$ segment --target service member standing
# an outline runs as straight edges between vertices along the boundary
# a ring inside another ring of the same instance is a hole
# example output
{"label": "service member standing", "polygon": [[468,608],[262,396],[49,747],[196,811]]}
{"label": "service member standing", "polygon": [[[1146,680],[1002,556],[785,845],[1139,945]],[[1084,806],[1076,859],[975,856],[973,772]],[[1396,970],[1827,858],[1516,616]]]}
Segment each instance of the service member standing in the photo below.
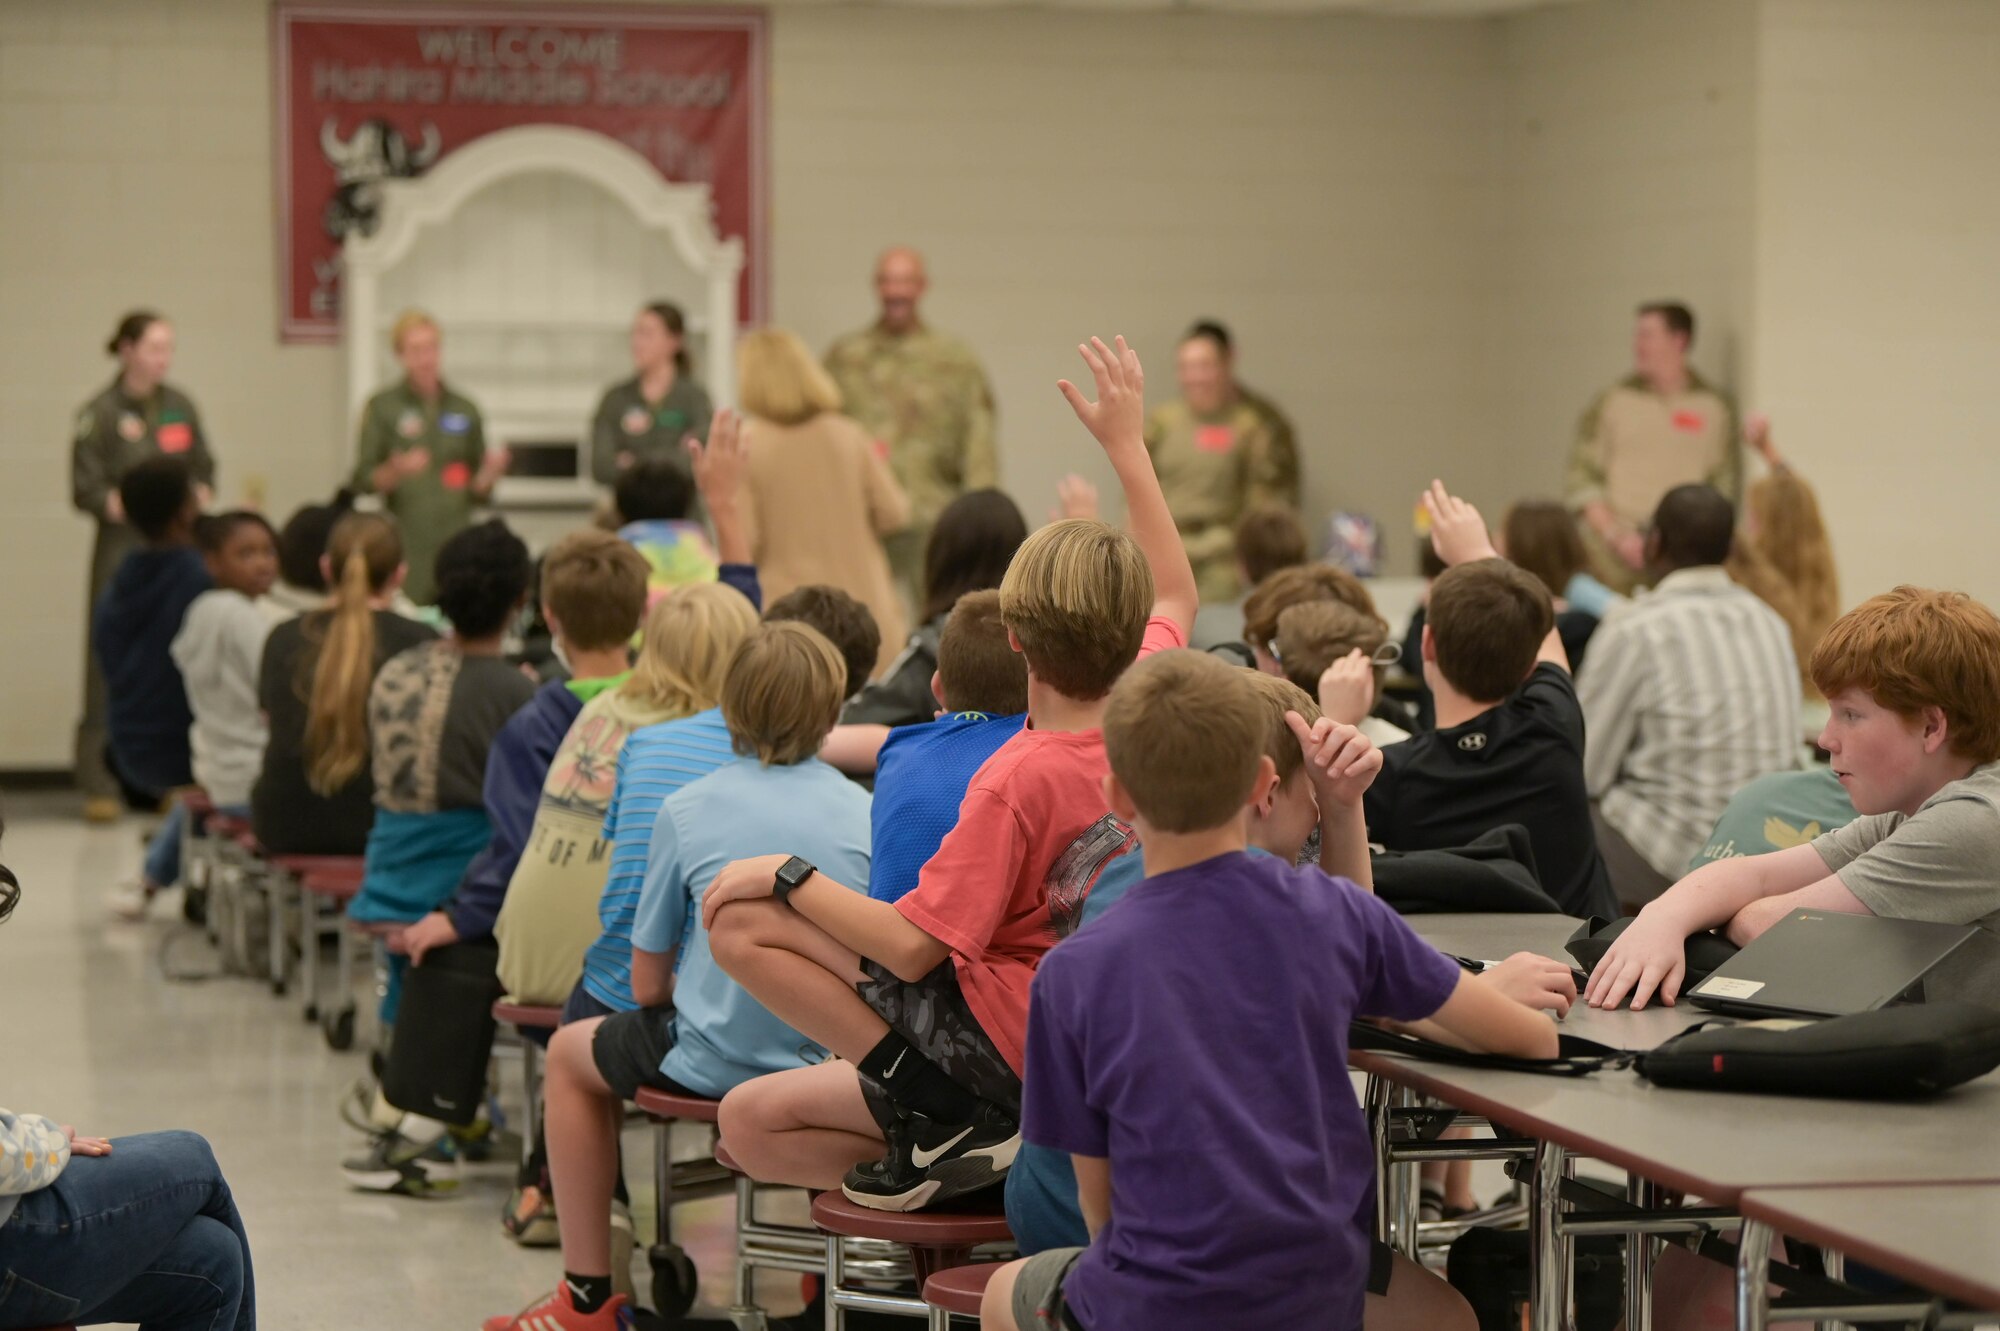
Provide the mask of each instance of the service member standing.
{"label": "service member standing", "polygon": [[995,445],[996,412],[989,380],[973,352],[961,340],[925,326],[917,309],[928,284],[922,255],[900,246],[882,254],[874,274],[881,315],[873,326],[841,337],[826,354],[825,365],[841,392],[845,413],[887,447],[890,466],[912,505],[911,524],[885,542],[892,568],[908,599],[920,604],[923,554],[931,527],[942,510],[963,492],[998,485]]}
{"label": "service member standing", "polygon": [[[162,317],[149,311],[134,311],[120,321],[106,349],[121,362],[118,377],[80,409],[72,445],[72,489],[74,506],[97,521],[85,618],[88,627],[95,604],[126,554],[140,542],[124,518],[117,484],[131,467],[162,453],[185,459],[205,506],[214,483],[215,465],[194,404],[185,394],[165,382],[175,350],[173,327]],[[119,786],[106,764],[106,689],[86,630],[85,713],[78,727],[74,759],[76,778],[85,799],[85,816],[92,821],[113,821],[122,809]]]}
{"label": "service member standing", "polygon": [[1695,328],[1693,312],[1679,303],[1650,303],[1638,309],[1633,336],[1633,374],[1595,398],[1582,420],[1568,467],[1567,504],[1577,516],[1595,576],[1617,591],[1629,593],[1642,581],[1645,568],[1645,527],[1666,492],[1684,484],[1707,484],[1735,503],[1741,500],[1743,464],[1736,408],[1729,398],[1694,372],[1687,359]]}
{"label": "service member standing", "polygon": [[607,388],[595,412],[592,433],[592,473],[599,485],[614,486],[620,474],[638,462],[668,460],[688,471],[691,494],[693,490],[692,471],[683,441],[691,436],[705,442],[713,407],[703,385],[693,378],[685,342],[685,321],[681,309],[665,301],[649,304],[636,314],[629,338],[635,377]]}
{"label": "service member standing", "polygon": [[1219,347],[1229,391],[1263,419],[1270,435],[1274,472],[1280,485],[1289,496],[1288,504],[1295,509],[1300,505],[1300,465],[1294,429],[1290,420],[1274,401],[1251,388],[1236,376],[1235,354],[1232,335],[1226,326],[1215,320],[1204,319],[1191,326],[1186,336],[1207,336]]}
{"label": "service member standing", "polygon": [[1242,517],[1253,509],[1269,506],[1297,508],[1297,462],[1281,450],[1268,417],[1237,392],[1229,374],[1227,350],[1214,334],[1199,325],[1182,340],[1176,352],[1176,373],[1181,396],[1154,409],[1146,420],[1145,441],[1197,578],[1203,604],[1230,603],[1242,593],[1234,552],[1234,529]]}
{"label": "service member standing", "polygon": [[505,449],[486,450],[480,411],[470,399],[446,386],[441,379],[441,333],[434,319],[419,311],[406,311],[394,324],[391,343],[406,375],[402,381],[373,395],[362,415],[353,485],[358,492],[379,494],[388,512],[398,520],[409,570],[404,590],[416,603],[430,605],[435,599],[434,564],[437,552],[450,537],[468,525],[475,509],[487,501],[509,462]]}

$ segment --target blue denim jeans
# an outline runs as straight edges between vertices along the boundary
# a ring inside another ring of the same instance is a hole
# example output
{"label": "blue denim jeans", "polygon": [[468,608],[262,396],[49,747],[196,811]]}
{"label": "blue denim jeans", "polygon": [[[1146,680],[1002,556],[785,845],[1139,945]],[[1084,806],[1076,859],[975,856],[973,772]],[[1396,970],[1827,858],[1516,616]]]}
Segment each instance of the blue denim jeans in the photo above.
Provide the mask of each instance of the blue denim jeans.
{"label": "blue denim jeans", "polygon": [[[165,819],[149,844],[145,854],[143,873],[149,883],[159,888],[171,887],[181,876],[183,842],[187,834],[188,815],[184,805],[177,799],[169,809]],[[217,812],[246,820],[250,815],[249,806],[217,806]]]}
{"label": "blue denim jeans", "polygon": [[163,1132],[115,1139],[110,1156],[74,1158],[52,1185],[22,1197],[13,1216],[0,1229],[0,1331],[65,1323],[135,1323],[144,1331],[254,1331],[256,1321],[251,1256],[247,1238],[228,1186],[205,1138],[189,1132]]}

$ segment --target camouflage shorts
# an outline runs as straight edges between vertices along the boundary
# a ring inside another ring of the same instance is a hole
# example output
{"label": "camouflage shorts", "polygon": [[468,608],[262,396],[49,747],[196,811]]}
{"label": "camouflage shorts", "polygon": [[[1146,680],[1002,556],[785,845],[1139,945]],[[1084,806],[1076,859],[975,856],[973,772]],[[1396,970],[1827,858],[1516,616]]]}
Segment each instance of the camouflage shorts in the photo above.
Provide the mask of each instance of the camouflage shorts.
{"label": "camouflage shorts", "polygon": [[[917,982],[904,981],[873,960],[861,958],[861,968],[869,978],[855,986],[861,997],[884,1021],[957,1084],[1019,1117],[1022,1083],[968,1007],[959,986],[953,962],[949,958]],[[887,1099],[863,1077],[864,1095],[879,1121],[885,1121]]]}

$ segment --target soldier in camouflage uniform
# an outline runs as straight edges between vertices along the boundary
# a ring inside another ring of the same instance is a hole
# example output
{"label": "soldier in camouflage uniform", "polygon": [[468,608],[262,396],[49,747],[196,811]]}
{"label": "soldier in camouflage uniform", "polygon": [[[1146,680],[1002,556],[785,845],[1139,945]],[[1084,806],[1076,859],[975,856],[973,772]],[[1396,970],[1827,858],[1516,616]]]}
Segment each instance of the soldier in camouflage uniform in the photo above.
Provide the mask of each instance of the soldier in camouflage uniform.
{"label": "soldier in camouflage uniform", "polygon": [[1148,416],[1145,439],[1164,493],[1179,529],[1205,605],[1232,602],[1242,594],[1234,552],[1234,530],[1239,520],[1253,509],[1272,505],[1297,509],[1298,469],[1287,426],[1273,424],[1274,413],[1253,403],[1232,382],[1226,336],[1213,325],[1198,325],[1181,343],[1175,362],[1182,396],[1157,408]]}
{"label": "soldier in camouflage uniform", "polygon": [[435,600],[435,558],[443,543],[469,524],[474,510],[488,501],[509,460],[505,449],[487,451],[477,405],[441,382],[440,329],[427,315],[412,311],[398,319],[391,337],[406,378],[372,396],[363,412],[352,484],[358,492],[381,494],[385,509],[397,519],[409,568],[404,591],[418,604],[429,605]]}
{"label": "soldier in camouflage uniform", "polygon": [[[635,318],[629,339],[635,376],[606,390],[593,417],[591,467],[596,482],[613,488],[622,472],[640,462],[667,461],[686,473],[690,496],[696,493],[685,442],[689,436],[705,442],[713,409],[706,389],[693,377],[685,343],[685,320],[679,308],[665,301],[645,306]],[[692,502],[688,518],[701,518],[698,499]]]}
{"label": "soldier in camouflage uniform", "polygon": [[1734,504],[1741,499],[1743,471],[1741,428],[1733,400],[1694,372],[1687,359],[1694,332],[1694,315],[1682,304],[1663,302],[1641,306],[1634,325],[1633,374],[1597,396],[1583,416],[1568,464],[1566,500],[1578,520],[1593,575],[1621,594],[1650,583],[1644,553],[1646,528],[1661,498],[1677,485],[1699,483],[1714,487]]}
{"label": "soldier in camouflage uniform", "polygon": [[[125,521],[116,488],[128,469],[159,454],[183,457],[205,503],[214,481],[214,462],[195,407],[186,395],[164,381],[174,355],[173,327],[154,313],[139,311],[124,317],[107,348],[121,363],[120,375],[82,407],[75,425],[72,448],[72,494],[74,506],[97,522],[85,622],[125,555],[140,544],[137,534]],[[107,740],[105,686],[87,629],[85,711],[77,731],[74,761],[77,782],[85,797],[85,814],[94,821],[110,821],[120,813],[119,787],[104,758]]]}
{"label": "soldier in camouflage uniform", "polygon": [[931,527],[944,507],[963,492],[998,484],[995,444],[996,412],[987,375],[970,349],[957,339],[924,326],[917,309],[927,283],[922,257],[913,250],[898,247],[882,254],[874,276],[882,313],[874,326],[842,337],[828,351],[825,364],[845,399],[843,410],[886,446],[892,470],[912,503],[911,526],[884,541],[893,569],[912,603],[923,603],[922,558]]}

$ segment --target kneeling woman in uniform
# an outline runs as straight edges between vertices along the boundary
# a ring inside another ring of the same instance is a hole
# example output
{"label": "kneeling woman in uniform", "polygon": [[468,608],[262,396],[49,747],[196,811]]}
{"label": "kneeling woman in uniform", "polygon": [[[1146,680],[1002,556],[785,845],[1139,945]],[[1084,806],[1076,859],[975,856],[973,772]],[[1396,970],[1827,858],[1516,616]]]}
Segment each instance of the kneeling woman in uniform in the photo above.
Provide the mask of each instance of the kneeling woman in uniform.
{"label": "kneeling woman in uniform", "polygon": [[510,462],[505,449],[487,450],[480,411],[470,399],[448,387],[441,379],[441,332],[435,320],[421,311],[408,310],[396,320],[391,343],[405,374],[402,381],[373,395],[363,412],[353,482],[356,491],[381,495],[386,509],[398,520],[409,568],[405,591],[416,603],[430,605],[435,599],[434,564],[437,552],[450,537],[467,526],[475,509],[486,502]]}

